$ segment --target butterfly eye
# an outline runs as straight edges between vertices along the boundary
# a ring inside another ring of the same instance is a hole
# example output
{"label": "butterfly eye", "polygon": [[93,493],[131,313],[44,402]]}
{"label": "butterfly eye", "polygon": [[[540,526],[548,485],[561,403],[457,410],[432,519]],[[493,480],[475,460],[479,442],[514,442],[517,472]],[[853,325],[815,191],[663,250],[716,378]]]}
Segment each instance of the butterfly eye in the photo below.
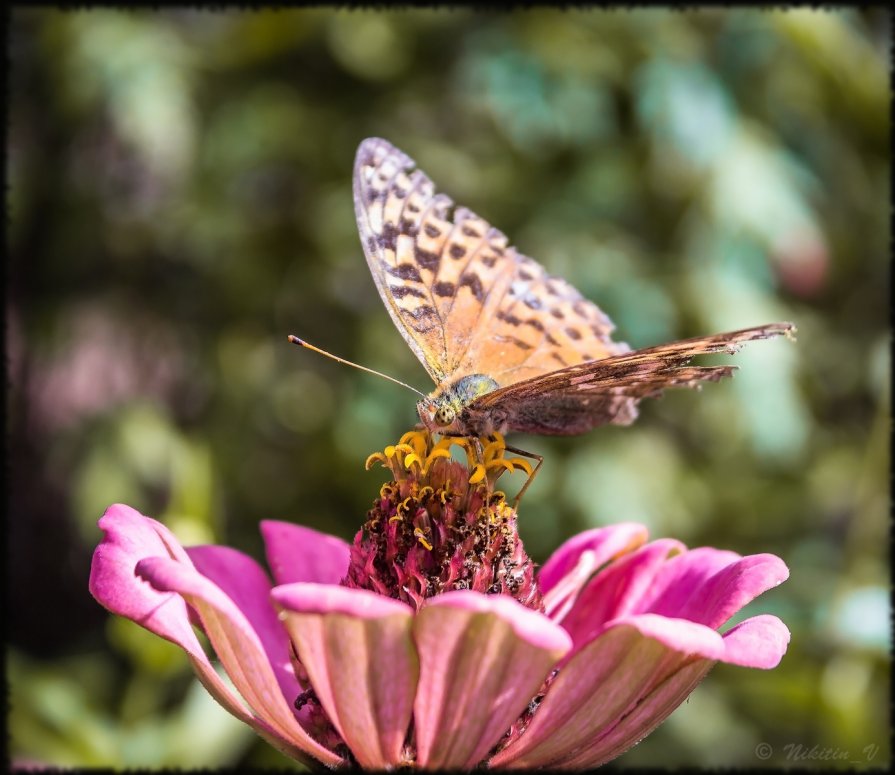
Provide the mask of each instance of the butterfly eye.
{"label": "butterfly eye", "polygon": [[441,405],[435,412],[433,418],[436,424],[440,426],[446,426],[451,424],[455,418],[455,412],[453,408],[446,405]]}

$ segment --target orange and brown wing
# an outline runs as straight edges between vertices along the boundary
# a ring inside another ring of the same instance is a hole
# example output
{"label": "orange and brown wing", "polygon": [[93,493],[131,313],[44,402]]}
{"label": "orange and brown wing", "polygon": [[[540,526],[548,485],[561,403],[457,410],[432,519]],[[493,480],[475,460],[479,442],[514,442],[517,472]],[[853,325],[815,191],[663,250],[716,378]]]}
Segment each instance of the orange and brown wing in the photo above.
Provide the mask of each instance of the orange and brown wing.
{"label": "orange and brown wing", "polygon": [[587,300],[567,281],[551,275],[533,259],[513,251],[515,262],[514,272],[510,281],[494,291],[492,302],[483,316],[486,321],[482,333],[471,342],[457,368],[457,374],[482,372],[493,378],[503,387],[564,368],[630,351],[626,343],[613,341],[610,336],[615,327],[608,317],[593,303]]}
{"label": "orange and brown wing", "polygon": [[504,387],[482,396],[466,408],[463,420],[472,433],[487,427],[503,427],[507,430],[550,435],[574,435],[606,423],[627,424],[637,418],[636,405],[640,399],[657,396],[668,387],[693,387],[731,375],[736,366],[689,366],[689,360],[698,355],[722,352],[735,353],[744,342],[784,335],[791,336],[795,329],[793,324],[784,322],[703,337],[688,339],[625,353],[569,367]]}
{"label": "orange and brown wing", "polygon": [[437,193],[433,183],[408,156],[383,139],[369,138],[359,145],[354,172],[354,195],[358,226],[367,261],[381,296],[395,324],[436,383],[473,373],[483,373],[505,385],[584,361],[626,351],[627,346],[610,341],[612,325],[606,316],[562,279],[550,277],[538,263],[511,248],[504,234],[464,207],[456,207],[450,197]]}

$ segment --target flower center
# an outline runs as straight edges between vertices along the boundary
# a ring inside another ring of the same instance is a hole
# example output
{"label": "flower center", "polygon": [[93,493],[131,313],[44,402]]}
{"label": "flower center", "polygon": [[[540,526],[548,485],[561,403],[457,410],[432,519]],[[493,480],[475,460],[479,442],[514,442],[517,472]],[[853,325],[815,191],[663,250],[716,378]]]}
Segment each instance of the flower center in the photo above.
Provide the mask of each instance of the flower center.
{"label": "flower center", "polygon": [[[454,589],[469,589],[485,594],[508,594],[527,607],[543,612],[543,603],[534,578],[534,567],[519,538],[516,512],[494,486],[501,473],[520,467],[531,473],[527,460],[504,458],[506,447],[499,434],[483,440],[445,437],[436,442],[427,430],[407,432],[398,443],[368,457],[367,467],[378,461],[391,470],[394,479],[384,484],[351,548],[349,569],[341,584],[348,587],[366,589],[401,600],[419,609],[427,598]],[[459,446],[466,452],[468,465],[452,460],[450,446]]]}

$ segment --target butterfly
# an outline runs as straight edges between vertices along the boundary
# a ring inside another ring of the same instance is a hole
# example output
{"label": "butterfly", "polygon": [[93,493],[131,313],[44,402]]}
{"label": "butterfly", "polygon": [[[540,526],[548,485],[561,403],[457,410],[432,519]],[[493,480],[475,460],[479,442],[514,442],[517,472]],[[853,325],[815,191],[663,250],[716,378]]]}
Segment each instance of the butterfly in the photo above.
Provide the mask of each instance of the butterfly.
{"label": "butterfly", "polygon": [[675,386],[693,387],[731,375],[736,367],[727,365],[689,366],[693,356],[720,352],[735,353],[744,342],[795,332],[793,323],[782,322],[634,350],[609,336],[615,328],[607,316],[565,280],[548,274],[540,264],[509,246],[507,236],[477,215],[436,190],[433,183],[411,158],[382,138],[368,138],[359,145],[354,166],[353,191],[358,228],[367,262],[379,293],[396,326],[436,384],[436,389],[417,404],[418,415],[428,430],[446,435],[480,438],[510,431],[549,435],[575,435],[605,424],[630,424],[637,416],[637,402]]}

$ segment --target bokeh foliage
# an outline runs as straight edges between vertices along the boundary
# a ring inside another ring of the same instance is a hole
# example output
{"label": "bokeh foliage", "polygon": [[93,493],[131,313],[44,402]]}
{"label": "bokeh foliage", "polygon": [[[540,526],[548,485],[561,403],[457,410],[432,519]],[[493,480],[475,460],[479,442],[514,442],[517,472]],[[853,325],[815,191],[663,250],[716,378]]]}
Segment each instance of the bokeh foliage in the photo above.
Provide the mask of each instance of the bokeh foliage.
{"label": "bokeh foliage", "polygon": [[105,613],[87,593],[87,572],[102,510],[120,500],[167,522],[185,543],[220,542],[260,557],[259,518],[291,519],[350,539],[383,479],[361,466],[368,453],[393,441],[414,423],[413,398],[400,388],[287,345],[287,332],[424,388],[424,373],[385,314],[363,259],[354,221],[350,179],[354,150],[365,136],[382,135],[412,155],[444,191],[503,229],[518,247],[600,304],[632,347],[777,320],[795,321],[799,340],[755,343],[735,358],[741,370],[732,381],[645,404],[637,424],[570,439],[515,438],[516,445],[544,454],[547,463],[521,508],[522,533],[530,553],[540,562],[563,540],[581,529],[620,520],[642,520],[656,536],[784,557],[793,576],[749,610],[778,613],[793,630],[790,652],[771,674],[721,666],[650,740],[619,759],[619,765],[885,766],[889,752],[888,440],[889,412],[890,18],[884,10],[529,10],[506,13],[447,10],[146,11],[17,9],[11,14],[7,304],[10,650],[10,736],[13,759],[65,766],[207,766],[285,762],[206,697],[176,649]]}

